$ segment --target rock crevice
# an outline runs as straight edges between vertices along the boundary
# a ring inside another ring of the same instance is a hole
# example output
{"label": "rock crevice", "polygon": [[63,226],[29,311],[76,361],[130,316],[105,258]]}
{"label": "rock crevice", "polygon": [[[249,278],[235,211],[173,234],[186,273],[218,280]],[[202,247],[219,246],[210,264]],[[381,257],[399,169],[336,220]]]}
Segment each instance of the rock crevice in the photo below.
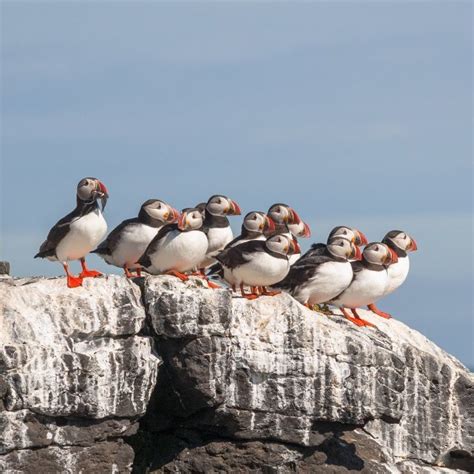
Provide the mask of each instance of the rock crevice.
{"label": "rock crevice", "polygon": [[249,301],[234,297],[226,290],[208,290],[199,279],[183,283],[172,277],[162,276],[129,281],[119,276],[88,280],[82,289],[67,290],[63,279],[3,279],[0,283],[0,471],[34,472],[40,461],[52,472],[103,472],[283,472],[423,472],[474,469],[474,380],[466,368],[420,334],[397,321],[364,314],[378,329],[358,328],[338,316],[330,317],[309,311],[286,294]]}

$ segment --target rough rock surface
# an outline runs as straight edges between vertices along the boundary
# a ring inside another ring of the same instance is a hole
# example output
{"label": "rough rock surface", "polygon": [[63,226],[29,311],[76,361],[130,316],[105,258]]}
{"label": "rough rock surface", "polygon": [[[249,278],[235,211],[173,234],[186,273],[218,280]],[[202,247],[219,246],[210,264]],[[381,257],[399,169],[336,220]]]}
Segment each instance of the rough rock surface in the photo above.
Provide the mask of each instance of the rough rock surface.
{"label": "rough rock surface", "polygon": [[82,289],[68,290],[63,279],[0,280],[0,472],[37,472],[40,464],[43,472],[128,472],[133,466],[134,472],[414,472],[450,472],[454,469],[474,471],[474,378],[464,366],[418,333],[397,321],[363,314],[379,328],[358,328],[337,315],[329,317],[307,310],[286,294],[249,301],[232,296],[227,290],[209,290],[199,279],[184,283],[166,276],[128,281],[118,276],[88,280]]}
{"label": "rough rock surface", "polygon": [[140,289],[133,283],[121,278],[113,277],[86,281],[83,288],[71,290],[66,287],[64,279],[8,279],[0,281],[0,472],[38,472],[38,466],[45,472],[104,472],[111,470],[123,472],[130,470],[134,457],[133,451],[122,439],[136,432],[138,425],[137,420],[144,413],[156,381],[159,359],[153,352],[152,338],[139,334],[146,322]]}

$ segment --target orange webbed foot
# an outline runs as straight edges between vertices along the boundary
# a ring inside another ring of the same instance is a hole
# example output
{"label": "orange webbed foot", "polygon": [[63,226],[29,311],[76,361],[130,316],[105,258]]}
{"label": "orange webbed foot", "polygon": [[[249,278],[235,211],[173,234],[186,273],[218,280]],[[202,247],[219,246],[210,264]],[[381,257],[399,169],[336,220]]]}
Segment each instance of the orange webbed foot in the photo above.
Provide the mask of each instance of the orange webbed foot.
{"label": "orange webbed foot", "polygon": [[172,270],[169,271],[165,274],[172,275],[178,278],[182,281],[184,282],[189,280],[189,277],[186,275],[180,272]]}
{"label": "orange webbed foot", "polygon": [[81,277],[81,276],[76,277],[71,275],[67,275],[67,286],[70,288],[76,288],[82,286],[83,282],[83,280]]}
{"label": "orange webbed foot", "polygon": [[102,276],[102,273],[98,271],[92,270],[88,270],[88,269],[82,271],[79,276],[81,278],[86,278],[90,277],[94,278],[100,276]]}
{"label": "orange webbed foot", "polygon": [[384,312],[378,309],[375,305],[376,304],[372,304],[368,305],[369,310],[381,317],[386,319],[390,319],[393,317],[388,313]]}

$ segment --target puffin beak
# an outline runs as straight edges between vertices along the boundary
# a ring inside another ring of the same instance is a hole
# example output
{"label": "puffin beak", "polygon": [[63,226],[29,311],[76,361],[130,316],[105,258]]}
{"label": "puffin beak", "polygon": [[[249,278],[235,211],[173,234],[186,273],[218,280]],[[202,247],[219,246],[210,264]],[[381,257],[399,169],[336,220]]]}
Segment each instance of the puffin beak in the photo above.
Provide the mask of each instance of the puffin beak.
{"label": "puffin beak", "polygon": [[176,209],[170,206],[169,207],[169,211],[168,215],[166,219],[167,222],[172,223],[178,221],[180,214]]}
{"label": "puffin beak", "polygon": [[183,231],[185,230],[187,223],[187,218],[186,220],[187,214],[188,213],[184,212],[182,214],[178,216],[178,220],[177,224],[179,229]]}
{"label": "puffin beak", "polygon": [[302,221],[301,220],[299,216],[294,209],[290,208],[289,209],[291,217],[291,220],[288,220],[289,223],[294,224],[298,224]]}
{"label": "puffin beak", "polygon": [[100,181],[98,181],[98,189],[99,187],[98,193],[100,196],[102,206],[102,210],[104,210],[109,196],[108,191],[105,185]]}
{"label": "puffin beak", "polygon": [[358,261],[362,260],[362,253],[360,249],[357,245],[354,245],[354,250],[352,253],[351,258],[356,259],[354,260]]}
{"label": "puffin beak", "polygon": [[407,248],[411,251],[415,251],[417,250],[417,246],[416,241],[412,238],[411,237],[411,242],[409,247]]}
{"label": "puffin beak", "polygon": [[390,254],[387,258],[388,261],[385,263],[394,263],[398,262],[398,257],[394,250],[393,251],[390,247],[389,249],[388,247]]}
{"label": "puffin beak", "polygon": [[229,201],[230,203],[230,208],[227,213],[230,215],[239,215],[241,214],[241,210],[238,204],[234,201],[230,199]]}
{"label": "puffin beak", "polygon": [[302,223],[304,224],[304,228],[303,232],[301,236],[305,238],[307,238],[311,236],[311,230],[308,224],[306,223]]}
{"label": "puffin beak", "polygon": [[292,239],[290,242],[290,251],[289,253],[293,254],[297,253],[301,253],[301,249],[296,239]]}
{"label": "puffin beak", "polygon": [[265,216],[265,226],[267,231],[271,233],[275,231],[275,224],[273,220],[269,216]]}
{"label": "puffin beak", "polygon": [[359,230],[357,230],[358,236],[359,236],[360,244],[358,245],[367,245],[368,243],[368,241],[365,235]]}

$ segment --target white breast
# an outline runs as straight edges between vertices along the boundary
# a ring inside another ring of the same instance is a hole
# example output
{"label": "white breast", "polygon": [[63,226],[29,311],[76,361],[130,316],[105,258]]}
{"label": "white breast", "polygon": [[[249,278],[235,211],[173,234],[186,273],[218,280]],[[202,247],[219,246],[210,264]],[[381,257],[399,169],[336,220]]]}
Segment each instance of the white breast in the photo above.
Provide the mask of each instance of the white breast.
{"label": "white breast", "polygon": [[301,253],[295,253],[289,256],[289,260],[290,266],[297,262],[301,256]]}
{"label": "white breast", "polygon": [[242,283],[248,286],[270,286],[279,282],[288,274],[290,267],[288,260],[274,257],[265,252],[256,252],[250,261],[232,270],[231,272],[236,284]]}
{"label": "white breast", "polygon": [[348,262],[327,262],[318,267],[316,275],[308,280],[306,283],[295,289],[293,296],[302,303],[318,304],[327,302],[334,298],[344,291],[351,283],[353,275],[351,264]]}
{"label": "white breast", "polygon": [[363,270],[357,273],[356,277],[349,286],[337,299],[332,301],[332,303],[339,306],[343,306],[351,308],[358,308],[375,302],[384,295],[385,290],[388,279],[388,275],[386,270],[379,271],[375,271],[364,268]]}
{"label": "white breast", "polygon": [[398,258],[398,262],[393,264],[388,267],[388,279],[387,286],[385,290],[385,295],[390,294],[403,284],[407,277],[409,270],[409,256]]}
{"label": "white breast", "polygon": [[167,234],[160,243],[156,251],[149,256],[152,263],[152,267],[148,269],[151,273],[161,273],[170,270],[175,270],[181,272],[186,272],[196,269],[205,256],[208,248],[208,241],[206,235],[200,231],[190,231],[186,232],[172,231]]}
{"label": "white breast", "polygon": [[59,261],[67,261],[79,259],[84,257],[100,243],[106,234],[107,230],[107,224],[99,208],[79,218],[71,223],[68,234],[61,240],[56,249],[56,254]]}
{"label": "white breast", "polygon": [[199,265],[200,268],[204,268],[207,267],[216,261],[214,257],[230,242],[233,240],[233,235],[232,230],[229,225],[226,227],[214,228],[210,228],[207,235],[208,243],[208,248],[206,256]]}
{"label": "white breast", "polygon": [[131,270],[140,266],[136,264],[137,261],[145,251],[152,239],[157,235],[159,228],[155,227],[152,227],[142,223],[131,225],[129,225],[122,231],[120,240],[117,245],[112,254],[112,255],[103,256],[107,263],[121,267],[125,265]]}

